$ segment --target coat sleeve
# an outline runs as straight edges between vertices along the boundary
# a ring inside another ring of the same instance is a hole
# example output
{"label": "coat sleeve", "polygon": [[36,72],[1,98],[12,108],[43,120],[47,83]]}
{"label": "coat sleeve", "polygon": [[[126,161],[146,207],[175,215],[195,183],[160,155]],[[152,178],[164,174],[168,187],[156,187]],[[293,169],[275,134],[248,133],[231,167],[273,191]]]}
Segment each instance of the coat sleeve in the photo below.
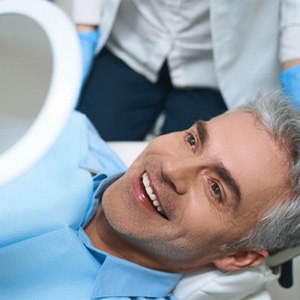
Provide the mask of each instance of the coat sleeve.
{"label": "coat sleeve", "polygon": [[295,59],[300,58],[300,42],[299,44],[300,38],[300,0],[281,0],[280,19],[281,19],[280,26],[280,59],[282,63],[291,60]]}
{"label": "coat sleeve", "polygon": [[76,24],[96,25],[96,26],[101,24],[102,13],[102,9],[103,5],[102,0],[72,0],[72,18]]}

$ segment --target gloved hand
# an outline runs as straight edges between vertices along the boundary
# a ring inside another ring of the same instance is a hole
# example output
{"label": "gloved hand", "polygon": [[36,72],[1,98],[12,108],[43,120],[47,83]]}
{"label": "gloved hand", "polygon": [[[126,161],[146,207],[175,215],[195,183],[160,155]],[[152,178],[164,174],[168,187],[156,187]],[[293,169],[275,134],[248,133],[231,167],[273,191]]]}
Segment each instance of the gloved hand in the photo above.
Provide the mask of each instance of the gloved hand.
{"label": "gloved hand", "polygon": [[82,55],[83,68],[83,72],[82,85],[84,84],[89,73],[91,68],[94,56],[95,49],[99,38],[100,38],[100,34],[99,30],[94,30],[92,31],[78,31],[78,35],[79,37]]}
{"label": "gloved hand", "polygon": [[287,95],[296,105],[296,106],[300,108],[300,65],[297,65],[293,67],[283,71],[282,72],[280,76],[280,80],[281,86],[286,96]]}

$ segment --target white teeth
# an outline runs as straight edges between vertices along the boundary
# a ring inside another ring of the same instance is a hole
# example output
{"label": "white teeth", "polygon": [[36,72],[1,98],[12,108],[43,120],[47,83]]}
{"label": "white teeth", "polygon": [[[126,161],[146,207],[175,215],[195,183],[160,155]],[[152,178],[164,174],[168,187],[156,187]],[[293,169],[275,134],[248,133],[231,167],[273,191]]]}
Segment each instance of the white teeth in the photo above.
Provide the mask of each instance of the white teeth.
{"label": "white teeth", "polygon": [[147,192],[149,196],[152,194],[153,194],[153,189],[149,186],[145,186]]}
{"label": "white teeth", "polygon": [[157,199],[157,197],[154,193],[152,187],[150,185],[150,181],[146,172],[142,174],[142,182],[149,197],[152,201],[154,207],[155,207],[157,211],[161,213],[163,212],[159,202]]}
{"label": "white teeth", "polygon": [[157,199],[155,195],[156,194],[153,194],[149,195],[150,199],[154,201],[155,200]]}
{"label": "white teeth", "polygon": [[154,206],[159,207],[159,202],[156,200],[154,200],[153,203]]}
{"label": "white teeth", "polygon": [[144,173],[142,177],[143,184],[146,186],[149,186],[150,182],[148,177],[146,173]]}

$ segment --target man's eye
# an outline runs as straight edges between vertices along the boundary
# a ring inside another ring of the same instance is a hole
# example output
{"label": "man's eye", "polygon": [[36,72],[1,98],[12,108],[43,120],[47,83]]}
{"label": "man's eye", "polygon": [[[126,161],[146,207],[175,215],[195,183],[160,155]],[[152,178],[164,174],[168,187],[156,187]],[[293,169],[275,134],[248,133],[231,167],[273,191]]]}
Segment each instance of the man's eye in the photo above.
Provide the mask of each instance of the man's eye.
{"label": "man's eye", "polygon": [[210,182],[210,186],[211,192],[213,196],[214,197],[220,202],[222,202],[223,198],[222,196],[222,192],[220,186],[215,182]]}
{"label": "man's eye", "polygon": [[187,133],[186,138],[187,143],[191,146],[192,150],[194,151],[196,150],[197,142],[193,134],[189,133]]}

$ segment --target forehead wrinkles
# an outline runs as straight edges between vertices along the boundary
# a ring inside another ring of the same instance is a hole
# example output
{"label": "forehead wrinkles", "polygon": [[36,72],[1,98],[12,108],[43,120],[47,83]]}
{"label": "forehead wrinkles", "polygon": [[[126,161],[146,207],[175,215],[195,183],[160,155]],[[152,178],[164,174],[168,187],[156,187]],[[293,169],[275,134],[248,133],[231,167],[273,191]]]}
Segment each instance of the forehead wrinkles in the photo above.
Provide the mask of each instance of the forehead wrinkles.
{"label": "forehead wrinkles", "polygon": [[288,138],[281,137],[277,134],[273,134],[268,131],[269,134],[273,140],[278,149],[278,152],[280,152],[284,163],[285,169],[281,173],[285,176],[285,180],[282,184],[282,190],[280,191],[284,198],[289,198],[294,196],[297,192],[296,188],[299,177],[295,171],[295,162],[299,161],[298,160],[299,154],[298,152],[297,154],[292,145],[293,142],[287,139]]}
{"label": "forehead wrinkles", "polygon": [[257,206],[252,213],[252,217],[257,219],[257,225],[259,224],[268,212],[278,205],[282,204],[285,199],[291,199],[287,196],[291,194],[291,182],[290,169],[291,161],[290,150],[288,147],[286,142],[281,138],[272,133],[270,129],[264,126],[259,119],[255,118],[256,120],[256,128],[261,131],[265,133],[268,137],[270,142],[270,157],[273,157],[270,162],[270,164],[274,164],[273,171],[270,176],[271,178],[263,189],[259,190],[253,197],[253,201],[258,201],[263,203],[263,205],[256,204]]}
{"label": "forehead wrinkles", "polygon": [[290,136],[288,132],[283,132],[284,126],[281,127],[281,129],[277,128],[278,129],[273,129],[260,119],[260,117],[252,114],[262,131],[266,132],[270,138],[274,145],[274,148],[283,163],[282,173],[285,178],[282,183],[282,184],[279,188],[278,194],[282,196],[281,198],[288,198],[292,197],[296,192],[293,187],[295,186],[294,183],[296,178],[293,173],[293,165],[296,159],[297,161],[300,153],[295,153],[293,145],[293,141],[289,139]]}

